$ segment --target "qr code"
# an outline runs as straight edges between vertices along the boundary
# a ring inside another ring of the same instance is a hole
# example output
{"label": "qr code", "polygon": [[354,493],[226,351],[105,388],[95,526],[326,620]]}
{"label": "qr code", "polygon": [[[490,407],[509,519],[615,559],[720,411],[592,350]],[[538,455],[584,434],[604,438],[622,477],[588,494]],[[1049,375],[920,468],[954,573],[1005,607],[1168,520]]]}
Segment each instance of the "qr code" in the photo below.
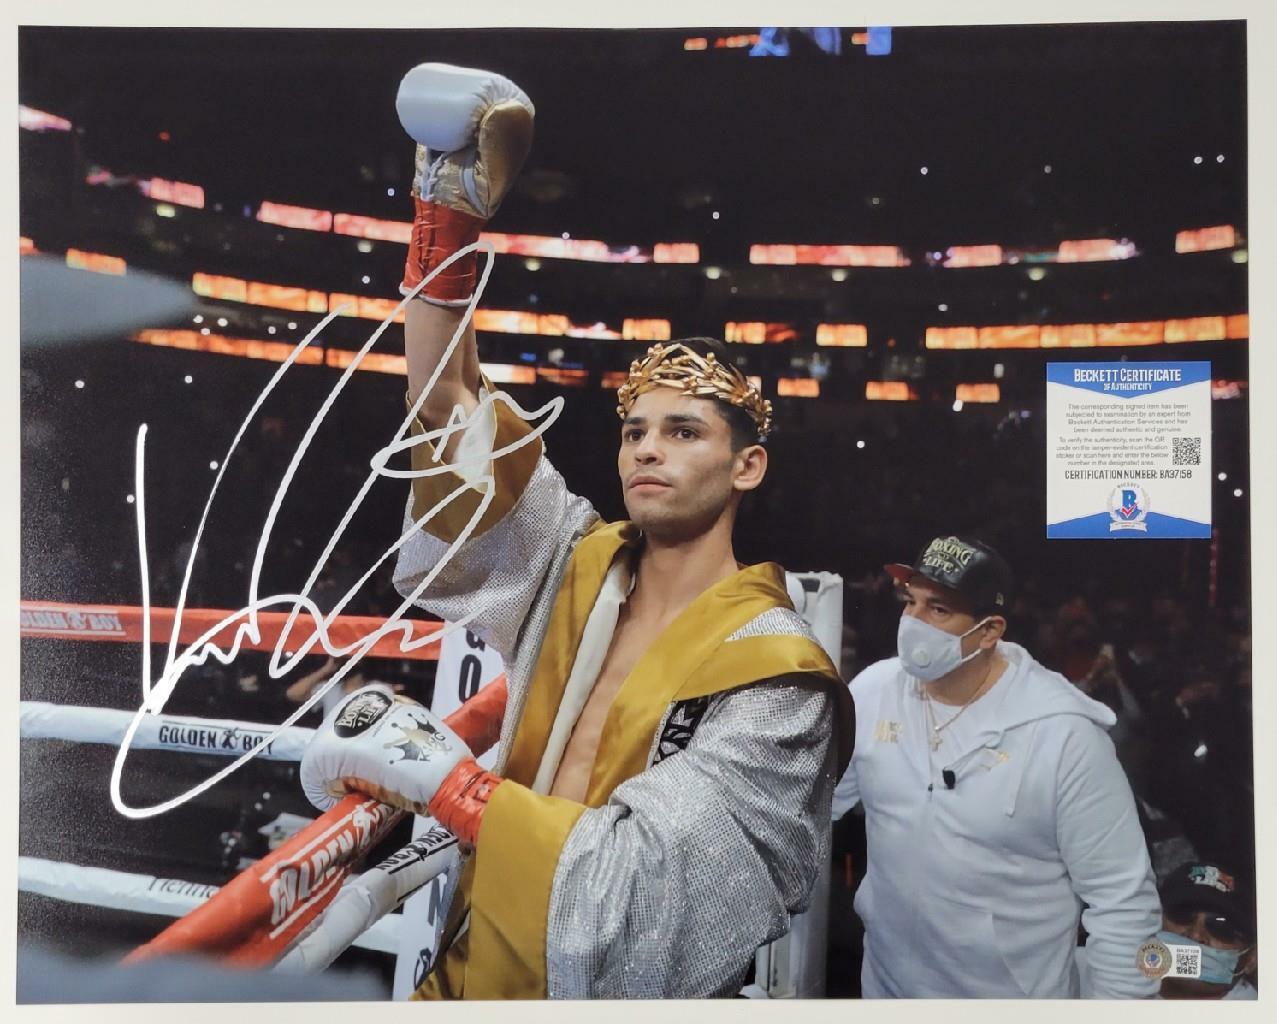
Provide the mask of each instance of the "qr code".
{"label": "qr code", "polygon": [[1175,961],[1172,976],[1196,978],[1200,977],[1200,948],[1195,946],[1187,947],[1178,945],[1174,950]]}
{"label": "qr code", "polygon": [[1173,437],[1172,442],[1172,465],[1183,466],[1195,466],[1201,464],[1201,437]]}

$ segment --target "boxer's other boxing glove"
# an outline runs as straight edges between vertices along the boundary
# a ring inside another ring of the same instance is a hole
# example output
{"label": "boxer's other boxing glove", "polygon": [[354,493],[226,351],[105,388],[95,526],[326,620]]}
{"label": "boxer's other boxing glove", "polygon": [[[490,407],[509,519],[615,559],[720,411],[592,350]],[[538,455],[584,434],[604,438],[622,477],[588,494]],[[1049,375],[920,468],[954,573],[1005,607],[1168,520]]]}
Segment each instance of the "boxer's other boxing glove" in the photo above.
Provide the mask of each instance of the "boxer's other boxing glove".
{"label": "boxer's other boxing glove", "polygon": [[393,698],[372,686],[353,692],[321,725],[305,749],[300,766],[300,780],[306,796],[320,810],[328,810],[352,790],[413,813],[429,814],[428,805],[451,770],[464,760],[473,760],[470,749],[455,732],[427,708],[403,698]]}
{"label": "boxer's other boxing glove", "polygon": [[[353,692],[324,722],[305,749],[299,770],[305,796],[320,810],[328,810],[349,792],[360,792],[387,804],[421,815],[432,815],[462,841],[474,845],[489,796],[503,780],[479,766],[467,744],[442,719],[420,705],[401,697],[392,698],[373,686]],[[495,740],[505,702],[506,683],[499,679],[463,705],[453,719],[460,729],[475,729],[475,741],[482,750]]]}

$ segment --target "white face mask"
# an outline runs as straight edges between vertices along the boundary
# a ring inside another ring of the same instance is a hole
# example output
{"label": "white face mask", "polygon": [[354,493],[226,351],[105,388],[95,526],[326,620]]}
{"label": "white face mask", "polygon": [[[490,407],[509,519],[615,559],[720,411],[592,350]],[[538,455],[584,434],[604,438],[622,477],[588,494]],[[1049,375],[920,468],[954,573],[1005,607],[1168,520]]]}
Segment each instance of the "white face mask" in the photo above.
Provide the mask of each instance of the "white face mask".
{"label": "white face mask", "polygon": [[909,674],[925,682],[938,680],[973,658],[981,651],[979,647],[964,657],[961,651],[961,640],[984,625],[989,618],[980,621],[958,637],[907,614],[901,616],[898,631],[898,653],[903,666]]}

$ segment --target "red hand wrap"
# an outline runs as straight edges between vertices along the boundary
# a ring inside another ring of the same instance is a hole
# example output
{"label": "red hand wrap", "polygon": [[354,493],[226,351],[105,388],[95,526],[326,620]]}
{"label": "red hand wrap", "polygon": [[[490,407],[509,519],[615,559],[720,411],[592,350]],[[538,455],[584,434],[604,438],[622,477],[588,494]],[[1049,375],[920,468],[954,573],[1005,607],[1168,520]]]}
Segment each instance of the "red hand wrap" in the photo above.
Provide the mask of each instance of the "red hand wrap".
{"label": "red hand wrap", "polygon": [[[410,292],[432,271],[458,250],[477,241],[485,220],[414,196],[415,212],[402,286]],[[478,275],[478,252],[472,252],[454,262],[421,290],[418,296],[450,304],[464,302],[475,292]]]}
{"label": "red hand wrap", "polygon": [[458,763],[446,777],[428,806],[429,813],[461,841],[472,846],[476,843],[483,813],[494,790],[504,780],[482,768],[475,760],[469,758]]}

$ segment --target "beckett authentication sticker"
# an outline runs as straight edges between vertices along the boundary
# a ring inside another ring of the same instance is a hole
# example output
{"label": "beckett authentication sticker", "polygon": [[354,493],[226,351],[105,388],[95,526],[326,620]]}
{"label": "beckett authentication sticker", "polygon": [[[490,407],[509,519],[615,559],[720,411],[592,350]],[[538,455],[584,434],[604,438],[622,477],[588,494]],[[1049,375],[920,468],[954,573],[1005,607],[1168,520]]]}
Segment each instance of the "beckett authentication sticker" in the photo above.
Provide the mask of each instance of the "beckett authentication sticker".
{"label": "beckett authentication sticker", "polygon": [[1211,417],[1210,362],[1138,362],[1051,363],[1047,365],[1047,538],[1130,539],[1209,538],[1211,534]]}
{"label": "beckett authentication sticker", "polygon": [[1137,967],[1146,977],[1157,979],[1165,977],[1198,979],[1201,975],[1201,947],[1194,945],[1172,945],[1153,939],[1142,945],[1137,953]]}
{"label": "beckett authentication sticker", "polygon": [[1164,976],[1170,971],[1173,960],[1169,949],[1163,942],[1152,940],[1140,947],[1137,956],[1137,965],[1140,971],[1146,976],[1154,979],[1158,979]]}

